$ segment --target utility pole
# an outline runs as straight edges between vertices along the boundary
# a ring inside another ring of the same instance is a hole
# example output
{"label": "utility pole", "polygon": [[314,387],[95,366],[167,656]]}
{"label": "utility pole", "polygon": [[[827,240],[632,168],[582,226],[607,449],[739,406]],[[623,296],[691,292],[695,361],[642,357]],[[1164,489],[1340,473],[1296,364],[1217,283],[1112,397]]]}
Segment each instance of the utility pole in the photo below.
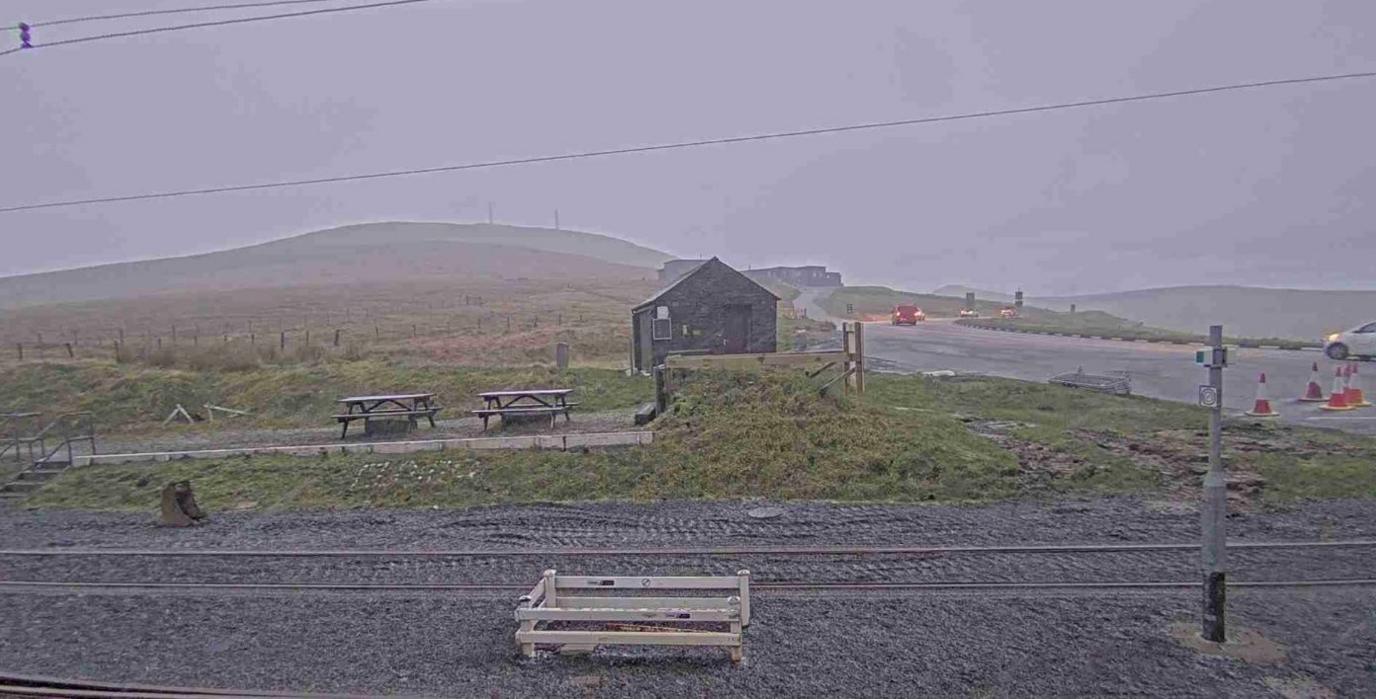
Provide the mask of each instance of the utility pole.
{"label": "utility pole", "polygon": [[1221,452],[1222,407],[1223,403],[1223,370],[1227,363],[1227,353],[1223,343],[1222,325],[1212,325],[1210,329],[1208,348],[1195,356],[1198,363],[1207,353],[1208,385],[1200,387],[1200,404],[1210,408],[1209,422],[1210,442],[1208,472],[1204,480],[1201,512],[1202,528],[1202,571],[1204,580],[1201,636],[1206,640],[1219,643],[1226,641],[1226,545],[1225,520],[1227,503],[1226,480]]}
{"label": "utility pole", "polygon": [[488,205],[488,224],[494,224],[493,206],[493,202],[489,200]]}

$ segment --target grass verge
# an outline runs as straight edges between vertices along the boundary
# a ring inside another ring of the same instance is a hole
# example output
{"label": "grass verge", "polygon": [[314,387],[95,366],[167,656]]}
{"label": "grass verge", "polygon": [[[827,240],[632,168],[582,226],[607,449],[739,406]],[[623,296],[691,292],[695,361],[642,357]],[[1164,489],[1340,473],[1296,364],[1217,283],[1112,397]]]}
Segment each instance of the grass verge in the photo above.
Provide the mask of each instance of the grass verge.
{"label": "grass verge", "polygon": [[304,365],[271,365],[240,371],[177,369],[94,361],[67,363],[29,363],[0,368],[0,412],[35,410],[55,414],[76,411],[92,411],[98,431],[155,429],[177,403],[196,411],[205,403],[253,412],[250,418],[222,421],[228,427],[323,426],[337,410],[336,399],[350,395],[422,391],[436,392],[438,404],[446,407],[451,416],[478,405],[477,392],[522,387],[571,387],[584,410],[601,410],[630,407],[652,398],[654,388],[648,379],[611,369],[575,368],[563,372],[540,366],[504,368],[459,367],[430,363],[383,362],[378,360],[338,361]]}
{"label": "grass verge", "polygon": [[[748,498],[907,502],[957,502],[1079,494],[1139,494],[1193,498],[1203,470],[1205,412],[1197,407],[1137,397],[1109,396],[1060,387],[989,378],[930,379],[874,375],[863,399],[818,397],[815,385],[796,375],[700,374],[682,384],[672,412],[656,423],[656,443],[646,447],[578,453],[527,451],[495,452],[429,452],[392,458],[374,456],[258,457],[73,469],[25,501],[27,506],[154,511],[159,489],[171,480],[190,479],[209,510],[386,507],[449,507],[570,500],[743,499]],[[1227,425],[1225,455],[1238,498],[1261,503],[1320,497],[1376,497],[1376,439],[1336,432],[1241,422]]]}

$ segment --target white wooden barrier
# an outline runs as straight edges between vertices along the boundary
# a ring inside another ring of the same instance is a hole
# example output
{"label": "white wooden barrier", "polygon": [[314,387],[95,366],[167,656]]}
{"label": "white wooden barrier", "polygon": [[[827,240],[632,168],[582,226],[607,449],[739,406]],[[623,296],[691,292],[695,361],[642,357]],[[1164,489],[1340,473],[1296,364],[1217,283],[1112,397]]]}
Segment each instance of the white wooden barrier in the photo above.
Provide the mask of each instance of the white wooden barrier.
{"label": "white wooden barrier", "polygon": [[[688,577],[624,577],[560,576],[553,570],[546,570],[541,581],[527,595],[520,597],[514,618],[521,623],[514,637],[524,656],[534,657],[537,645],[554,645],[590,650],[599,645],[694,645],[727,647],[735,663],[743,658],[743,630],[750,622],[749,571],[743,570],[734,576]],[[613,597],[566,594],[569,590],[632,590],[730,590],[732,594],[726,597],[692,596],[680,597],[634,596]],[[549,629],[549,623],[559,621],[602,623],[618,630],[581,630]],[[713,624],[728,630],[646,626],[657,622]]]}

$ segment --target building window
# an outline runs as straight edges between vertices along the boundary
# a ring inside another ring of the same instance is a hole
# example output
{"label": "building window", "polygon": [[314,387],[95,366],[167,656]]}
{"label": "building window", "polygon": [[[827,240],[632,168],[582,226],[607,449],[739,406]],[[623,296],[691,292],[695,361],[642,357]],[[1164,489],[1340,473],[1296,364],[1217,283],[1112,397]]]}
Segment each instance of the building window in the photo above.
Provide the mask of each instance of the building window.
{"label": "building window", "polygon": [[655,314],[652,320],[652,341],[661,341],[672,340],[672,323],[669,316],[669,309],[665,306],[660,306],[655,309]]}

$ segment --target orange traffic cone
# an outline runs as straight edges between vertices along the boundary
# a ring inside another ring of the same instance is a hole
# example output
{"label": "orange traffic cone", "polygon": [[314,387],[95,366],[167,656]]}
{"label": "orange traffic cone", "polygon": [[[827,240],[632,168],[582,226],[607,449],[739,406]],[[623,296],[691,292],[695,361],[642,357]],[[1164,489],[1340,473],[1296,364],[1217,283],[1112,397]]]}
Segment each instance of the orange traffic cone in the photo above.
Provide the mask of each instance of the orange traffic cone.
{"label": "orange traffic cone", "polygon": [[1280,414],[1272,409],[1266,390],[1266,377],[1265,373],[1261,373],[1259,377],[1259,381],[1253,410],[1245,412],[1246,415],[1254,417],[1278,417]]}
{"label": "orange traffic cone", "polygon": [[1320,407],[1322,410],[1335,411],[1345,411],[1355,409],[1346,402],[1346,388],[1342,368],[1335,369],[1335,376],[1330,397],[1328,402]]}
{"label": "orange traffic cone", "polygon": [[1347,384],[1345,392],[1345,397],[1347,404],[1355,408],[1360,407],[1369,407],[1373,405],[1365,400],[1357,365],[1354,361],[1348,367],[1346,372],[1347,376]]}
{"label": "orange traffic cone", "polygon": [[1310,379],[1306,388],[1305,394],[1298,399],[1300,402],[1324,402],[1327,400],[1323,394],[1319,381],[1319,370],[1316,362],[1313,362]]}

